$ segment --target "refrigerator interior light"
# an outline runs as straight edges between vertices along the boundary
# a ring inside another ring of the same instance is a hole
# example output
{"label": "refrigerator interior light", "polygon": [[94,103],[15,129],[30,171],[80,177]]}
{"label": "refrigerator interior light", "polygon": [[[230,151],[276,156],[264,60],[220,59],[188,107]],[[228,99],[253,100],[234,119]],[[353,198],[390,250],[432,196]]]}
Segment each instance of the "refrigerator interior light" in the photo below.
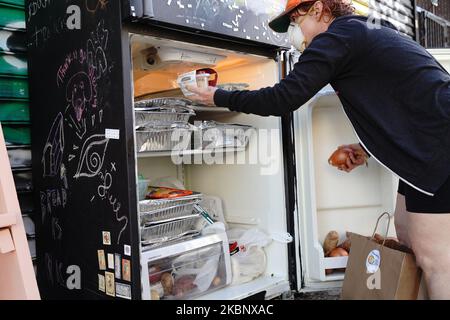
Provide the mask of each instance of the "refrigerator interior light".
{"label": "refrigerator interior light", "polygon": [[156,47],[152,46],[142,50],[141,51],[139,56],[141,61],[140,65],[142,70],[154,70],[167,69],[182,64],[187,64],[193,68],[198,68],[211,67],[216,65],[222,60],[226,59],[226,56],[203,52],[189,50],[181,48],[169,47],[164,47],[160,46]]}

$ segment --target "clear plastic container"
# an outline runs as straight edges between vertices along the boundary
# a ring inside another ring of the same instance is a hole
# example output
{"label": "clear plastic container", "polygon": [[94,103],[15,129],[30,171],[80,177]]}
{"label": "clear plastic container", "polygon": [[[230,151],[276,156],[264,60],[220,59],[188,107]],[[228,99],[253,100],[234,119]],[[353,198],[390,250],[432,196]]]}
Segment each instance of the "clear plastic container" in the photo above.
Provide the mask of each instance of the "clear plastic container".
{"label": "clear plastic container", "polygon": [[227,285],[226,282],[227,277],[225,264],[224,253],[220,242],[212,245],[196,249],[177,255],[150,262],[148,265],[151,294],[153,300],[167,300],[190,299],[223,287]]}
{"label": "clear plastic container", "polygon": [[146,179],[139,178],[138,183],[139,197],[139,201],[141,201],[145,199],[147,192],[150,180]]}
{"label": "clear plastic container", "polygon": [[206,73],[201,73],[196,75],[197,86],[200,88],[206,88],[209,86],[210,74]]}

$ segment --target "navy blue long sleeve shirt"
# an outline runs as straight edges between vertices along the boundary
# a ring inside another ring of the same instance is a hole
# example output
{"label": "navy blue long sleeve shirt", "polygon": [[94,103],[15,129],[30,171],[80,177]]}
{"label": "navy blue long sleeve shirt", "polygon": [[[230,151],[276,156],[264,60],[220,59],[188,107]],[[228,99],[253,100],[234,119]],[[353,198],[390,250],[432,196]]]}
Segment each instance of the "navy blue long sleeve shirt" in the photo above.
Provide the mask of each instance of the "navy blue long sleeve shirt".
{"label": "navy blue long sleeve shirt", "polygon": [[405,182],[426,194],[433,195],[447,179],[450,173],[450,75],[424,48],[392,27],[384,26],[378,27],[368,22],[366,17],[356,16],[344,16],[334,20],[327,31],[316,36],[295,65],[293,71],[284,79],[274,86],[254,91],[231,91],[217,90],[214,97],[215,104],[235,111],[266,116],[280,116],[290,113],[303,105],[326,85],[330,83],[337,93],[361,143],[372,156],[391,170]]}

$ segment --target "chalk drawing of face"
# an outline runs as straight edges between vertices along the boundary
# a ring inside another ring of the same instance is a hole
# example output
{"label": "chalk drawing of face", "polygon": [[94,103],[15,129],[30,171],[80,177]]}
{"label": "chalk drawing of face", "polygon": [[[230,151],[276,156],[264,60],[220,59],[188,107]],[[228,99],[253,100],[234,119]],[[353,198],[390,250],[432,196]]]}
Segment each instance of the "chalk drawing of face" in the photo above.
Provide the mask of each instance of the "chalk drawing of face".
{"label": "chalk drawing of face", "polygon": [[77,121],[80,121],[84,112],[86,108],[86,103],[90,101],[92,96],[92,87],[91,82],[88,76],[85,72],[79,72],[70,78],[66,88],[66,100],[71,103],[71,104],[74,109]]}

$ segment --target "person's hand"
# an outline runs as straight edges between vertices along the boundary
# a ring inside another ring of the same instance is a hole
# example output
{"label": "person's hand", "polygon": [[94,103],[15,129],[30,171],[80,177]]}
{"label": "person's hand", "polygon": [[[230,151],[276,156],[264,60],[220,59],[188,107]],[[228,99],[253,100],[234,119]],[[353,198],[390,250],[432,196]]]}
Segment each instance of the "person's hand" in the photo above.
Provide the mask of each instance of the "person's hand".
{"label": "person's hand", "polygon": [[338,169],[343,171],[350,172],[357,167],[365,164],[367,167],[367,161],[369,157],[359,143],[358,144],[344,145],[339,146],[338,149],[345,149],[350,150],[349,155],[347,159],[346,164],[340,166]]}
{"label": "person's hand", "polygon": [[202,104],[210,106],[215,106],[214,99],[214,95],[217,89],[216,87],[199,88],[194,86],[186,86],[186,89],[191,92],[195,94],[195,95],[188,97],[193,101]]}

